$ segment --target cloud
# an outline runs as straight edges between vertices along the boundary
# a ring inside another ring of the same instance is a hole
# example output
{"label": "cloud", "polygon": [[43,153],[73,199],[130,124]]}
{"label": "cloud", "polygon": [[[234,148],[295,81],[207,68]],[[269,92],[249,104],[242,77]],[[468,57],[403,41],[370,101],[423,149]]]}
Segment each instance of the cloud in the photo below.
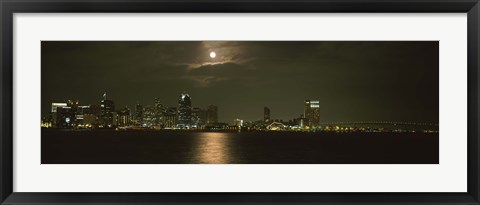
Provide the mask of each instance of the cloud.
{"label": "cloud", "polygon": [[201,87],[207,87],[213,83],[216,83],[222,81],[228,80],[228,78],[226,77],[220,77],[209,75],[199,75],[195,76],[183,76],[184,79],[187,79],[193,81],[196,86]]}
{"label": "cloud", "polygon": [[193,69],[187,69],[182,79],[187,79],[193,82],[198,86],[203,87],[207,87],[215,85],[217,83],[225,81],[242,81],[243,83],[247,83],[248,78],[254,75],[253,70],[247,65],[238,64],[230,62],[229,63],[225,63],[209,64],[201,65]]}

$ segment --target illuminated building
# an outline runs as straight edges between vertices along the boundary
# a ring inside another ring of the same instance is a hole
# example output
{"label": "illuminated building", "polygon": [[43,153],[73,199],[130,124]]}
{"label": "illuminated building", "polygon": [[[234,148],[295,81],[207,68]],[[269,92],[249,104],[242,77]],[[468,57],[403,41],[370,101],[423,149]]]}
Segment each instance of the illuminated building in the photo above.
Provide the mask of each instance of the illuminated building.
{"label": "illuminated building", "polygon": [[226,123],[212,123],[214,124],[210,124],[205,127],[206,130],[223,130],[228,128],[230,126]]}
{"label": "illuminated building", "polygon": [[213,124],[218,123],[218,107],[214,105],[209,105],[207,109],[206,118],[207,116],[207,124]]}
{"label": "illuminated building", "polygon": [[60,107],[66,107],[67,105],[67,103],[52,103],[51,110],[52,113],[56,113],[57,112],[57,108]]}
{"label": "illuminated building", "polygon": [[42,117],[41,122],[41,127],[44,128],[49,128],[53,127],[52,115],[47,115],[49,116]]}
{"label": "illuminated building", "polygon": [[167,108],[166,108],[164,113],[163,116],[163,124],[164,128],[171,129],[176,128],[177,112],[177,108],[175,107],[169,107]]}
{"label": "illuminated building", "polygon": [[101,107],[98,105],[90,105],[89,113],[98,116],[96,117],[100,116],[101,111]]}
{"label": "illuminated building", "polygon": [[196,107],[195,107],[193,108],[192,109],[192,123],[198,127],[202,127],[206,122],[206,111],[204,109]]}
{"label": "illuminated building", "polygon": [[130,109],[127,107],[125,107],[125,108],[118,111],[117,125],[120,126],[126,126],[130,125],[130,120],[131,122],[130,115]]}
{"label": "illuminated building", "polygon": [[137,102],[136,106],[135,107],[134,124],[138,126],[141,125],[142,125],[143,115],[143,107]]}
{"label": "illuminated building", "polygon": [[[113,112],[112,115],[113,115],[112,120],[113,118],[113,124],[112,122],[113,127],[117,127],[119,126],[118,121],[119,123],[119,116],[118,112]],[[110,127],[112,127],[111,125]]]}
{"label": "illuminated building", "polygon": [[159,99],[160,98],[155,98],[154,101],[154,113],[155,111],[153,123],[156,126],[160,127],[162,125],[162,121],[164,110],[165,112],[165,107],[161,103]]}
{"label": "illuminated building", "polygon": [[115,108],[114,103],[112,100],[108,100],[106,94],[106,93],[102,96],[105,98],[101,101],[100,106],[100,114],[101,126],[105,128],[109,128],[114,126],[114,119]]}
{"label": "illuminated building", "polygon": [[58,108],[60,108],[67,107],[67,103],[52,103],[51,107],[52,121],[52,127],[58,127],[58,126],[60,123],[60,117],[59,117],[57,112]]}
{"label": "illuminated building", "polygon": [[92,127],[97,127],[100,123],[101,108],[100,105],[96,104],[97,105],[90,105],[89,114],[85,114],[84,119],[84,123]]}
{"label": "illuminated building", "polygon": [[67,106],[72,107],[77,107],[78,105],[78,100],[67,100]]}
{"label": "illuminated building", "polygon": [[97,125],[98,123],[98,117],[100,112],[100,108],[96,105],[78,105],[76,109],[75,114],[75,118],[76,124],[74,125],[78,128],[91,128]]}
{"label": "illuminated building", "polygon": [[78,106],[75,112],[75,119],[77,123],[77,125],[83,125],[84,123],[84,118],[85,114],[89,114],[90,112],[90,106],[88,105],[81,105],[83,106]]}
{"label": "illuminated building", "polygon": [[315,128],[320,126],[320,111],[319,100],[305,100],[304,109],[304,116],[307,120],[308,118],[308,125]]}
{"label": "illuminated building", "polygon": [[55,106],[55,109],[53,109],[53,102],[52,105],[52,111],[56,111],[53,114],[54,121],[53,126],[57,128],[70,128],[74,127],[77,123],[76,117],[76,113],[78,106],[78,101],[74,100],[68,100],[67,99],[66,106],[60,105],[62,106]]}
{"label": "illuminated building", "polygon": [[74,122],[75,118],[75,112],[73,112],[71,107],[67,106],[63,107],[58,107],[56,111],[56,116],[55,127],[58,128],[69,128],[73,127]]}
{"label": "illuminated building", "polygon": [[67,106],[57,106],[54,114],[54,118],[55,122],[54,123],[54,127],[61,128],[71,128],[75,126],[76,124],[76,112],[78,105],[78,101],[72,100],[67,100],[66,105]]}
{"label": "illuminated building", "polygon": [[143,113],[142,124],[143,122],[142,126],[147,127],[152,127],[156,125],[156,111],[154,106],[145,106],[143,109]]}
{"label": "illuminated building", "polygon": [[308,119],[303,116],[305,115],[302,115],[298,118],[294,119],[294,125],[298,127],[298,128],[302,128],[302,129],[309,125],[309,121]]}
{"label": "illuminated building", "polygon": [[239,127],[243,126],[243,120],[239,119],[235,119],[234,122],[235,126]]}
{"label": "illuminated building", "polygon": [[96,115],[92,114],[84,114],[83,119],[83,124],[85,128],[90,128],[95,127],[98,123],[98,119]]}
{"label": "illuminated building", "polygon": [[185,93],[182,93],[178,101],[178,107],[177,126],[179,128],[188,128],[191,126],[192,110],[191,103],[191,99],[189,95]]}
{"label": "illuminated building", "polygon": [[267,130],[276,131],[286,130],[287,126],[282,123],[278,122],[274,122],[272,123],[266,127]]}
{"label": "illuminated building", "polygon": [[270,121],[270,116],[271,118],[270,113],[270,109],[268,107],[264,107],[264,121],[266,122]]}

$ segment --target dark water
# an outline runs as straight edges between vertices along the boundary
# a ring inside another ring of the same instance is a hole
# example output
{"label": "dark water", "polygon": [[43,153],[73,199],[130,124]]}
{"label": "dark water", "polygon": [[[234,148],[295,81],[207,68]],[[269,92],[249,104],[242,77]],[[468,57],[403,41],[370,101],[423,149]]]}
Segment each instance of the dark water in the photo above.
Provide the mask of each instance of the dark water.
{"label": "dark water", "polygon": [[84,131],[67,131],[42,129],[41,158],[43,164],[182,164],[189,163],[198,164],[202,163],[215,164],[420,164],[437,164],[439,160],[439,142],[438,133],[433,134],[417,133],[316,133],[294,132],[194,132],[170,131],[116,131],[106,130]]}

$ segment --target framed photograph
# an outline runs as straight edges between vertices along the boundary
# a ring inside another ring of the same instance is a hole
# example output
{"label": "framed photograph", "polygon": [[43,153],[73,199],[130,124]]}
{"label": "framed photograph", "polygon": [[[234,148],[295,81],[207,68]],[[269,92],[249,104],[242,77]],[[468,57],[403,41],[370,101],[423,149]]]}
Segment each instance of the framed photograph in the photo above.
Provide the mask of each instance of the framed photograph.
{"label": "framed photograph", "polygon": [[1,204],[138,203],[176,204],[217,203],[221,204],[394,203],[417,204],[479,204],[478,148],[479,8],[478,0],[386,1],[233,1],[74,1],[1,1],[2,92],[1,97]]}

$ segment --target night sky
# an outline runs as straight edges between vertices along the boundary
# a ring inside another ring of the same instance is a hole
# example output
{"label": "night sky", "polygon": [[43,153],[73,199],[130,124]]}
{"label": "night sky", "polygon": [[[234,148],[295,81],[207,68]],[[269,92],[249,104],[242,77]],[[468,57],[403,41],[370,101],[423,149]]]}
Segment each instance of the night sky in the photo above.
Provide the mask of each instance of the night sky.
{"label": "night sky", "polygon": [[[117,109],[127,106],[134,112],[134,105],[138,102],[143,105],[153,105],[154,98],[159,98],[165,106],[176,106],[181,92],[190,93],[193,107],[206,108],[210,103],[219,106],[219,121],[230,123],[236,118],[247,120],[256,120],[263,119],[263,106],[271,108],[272,119],[280,119],[287,120],[299,117],[303,112],[303,102],[307,99],[318,99],[320,103],[321,122],[352,121],[386,121],[438,123],[439,113],[439,43],[435,41],[423,42],[382,42],[282,41],[154,41],[150,42],[128,41],[117,42],[109,41],[88,42],[82,41],[43,41],[42,46],[41,70],[42,76],[42,114],[48,114],[52,102],[62,102],[67,99],[77,99],[82,104],[99,104],[104,92],[114,101]],[[212,51],[216,53],[216,58],[209,57]]]}

